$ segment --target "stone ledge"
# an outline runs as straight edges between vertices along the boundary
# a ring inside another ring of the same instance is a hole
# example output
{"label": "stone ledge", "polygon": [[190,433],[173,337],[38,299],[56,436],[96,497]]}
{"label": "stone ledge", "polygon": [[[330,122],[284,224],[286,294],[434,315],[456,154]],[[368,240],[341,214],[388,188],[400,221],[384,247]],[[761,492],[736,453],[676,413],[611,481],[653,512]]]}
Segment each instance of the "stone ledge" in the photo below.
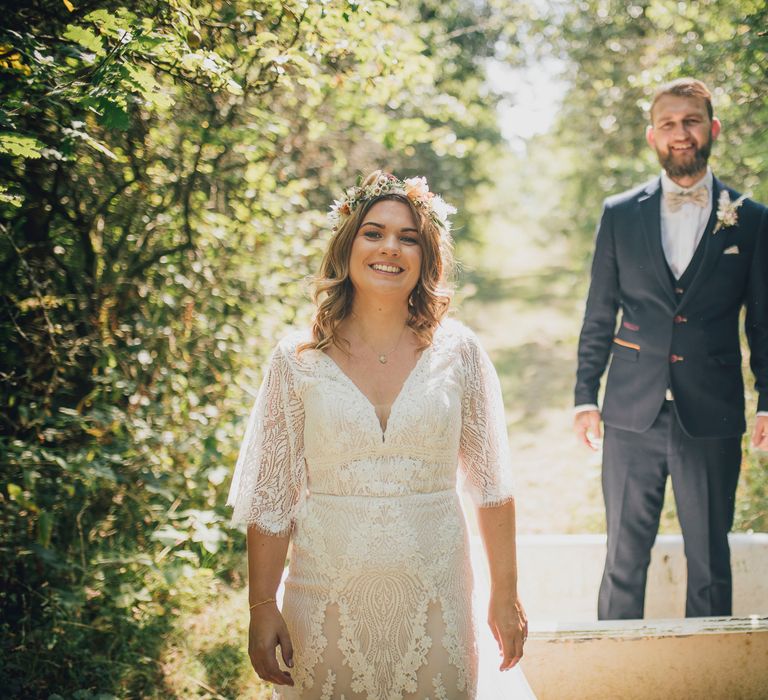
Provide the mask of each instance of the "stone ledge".
{"label": "stone ledge", "polygon": [[768,616],[753,615],[745,618],[723,617],[679,618],[652,620],[619,620],[577,623],[559,622],[551,622],[531,623],[529,641],[535,640],[548,642],[583,641],[616,637],[622,640],[673,637],[690,637],[694,635],[761,633],[768,633]]}
{"label": "stone ledge", "polygon": [[753,616],[746,618],[701,618],[645,621],[637,620],[577,624],[557,623],[533,625],[521,666],[538,700],[698,700],[764,700],[768,695],[768,617]]}
{"label": "stone ledge", "polygon": [[[588,534],[570,535],[518,535],[519,591],[531,621],[548,620],[578,622],[596,620],[597,595],[603,568],[606,546],[606,535]],[[734,584],[733,611],[735,616],[768,615],[768,533],[734,533],[729,536]],[[684,618],[686,575],[686,566],[682,537],[678,535],[659,535],[653,547],[646,594],[645,618]]]}

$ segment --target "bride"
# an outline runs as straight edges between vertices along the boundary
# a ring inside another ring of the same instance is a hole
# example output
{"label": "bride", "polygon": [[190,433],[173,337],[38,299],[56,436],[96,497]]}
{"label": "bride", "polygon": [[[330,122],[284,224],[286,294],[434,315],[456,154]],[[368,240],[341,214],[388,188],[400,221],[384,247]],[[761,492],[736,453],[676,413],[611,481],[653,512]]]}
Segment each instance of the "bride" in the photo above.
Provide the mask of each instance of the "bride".
{"label": "bride", "polygon": [[[275,349],[248,424],[230,493],[234,521],[247,524],[250,615],[249,656],[259,677],[274,684],[274,698],[289,700],[468,700],[478,697],[532,697],[520,672],[510,685],[485,654],[478,665],[478,641],[472,613],[472,575],[467,531],[456,487],[457,475],[475,503],[490,576],[487,622],[500,652],[499,670],[512,669],[522,657],[528,622],[517,594],[514,497],[503,406],[496,372],[472,331],[445,316],[451,299],[446,283],[452,261],[448,217],[455,210],[428,190],[425,178],[401,179],[377,170],[335,203],[330,213],[335,228],[318,277],[316,315],[310,332],[290,334]],[[277,594],[290,543],[292,552],[283,591]]]}

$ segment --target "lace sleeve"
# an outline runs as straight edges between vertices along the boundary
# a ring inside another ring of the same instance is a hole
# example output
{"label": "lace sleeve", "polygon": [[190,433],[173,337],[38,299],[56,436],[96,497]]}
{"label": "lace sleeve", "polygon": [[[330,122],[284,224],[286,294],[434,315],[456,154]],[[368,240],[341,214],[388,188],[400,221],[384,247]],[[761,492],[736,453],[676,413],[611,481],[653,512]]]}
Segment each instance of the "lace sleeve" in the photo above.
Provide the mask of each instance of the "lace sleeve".
{"label": "lace sleeve", "polygon": [[227,503],[233,507],[232,523],[253,526],[266,534],[278,536],[290,533],[295,515],[306,489],[306,470],[304,456],[304,409],[302,400],[296,393],[293,374],[283,347],[278,346],[272,355],[268,368],[249,418],[244,438],[240,450]]}
{"label": "lace sleeve", "polygon": [[468,333],[461,344],[461,360],[464,371],[464,384],[462,400],[462,425],[459,448],[460,465],[465,478],[465,487],[478,507],[491,507],[501,505],[514,497],[514,488],[504,408],[499,380],[490,359],[473,334]]}

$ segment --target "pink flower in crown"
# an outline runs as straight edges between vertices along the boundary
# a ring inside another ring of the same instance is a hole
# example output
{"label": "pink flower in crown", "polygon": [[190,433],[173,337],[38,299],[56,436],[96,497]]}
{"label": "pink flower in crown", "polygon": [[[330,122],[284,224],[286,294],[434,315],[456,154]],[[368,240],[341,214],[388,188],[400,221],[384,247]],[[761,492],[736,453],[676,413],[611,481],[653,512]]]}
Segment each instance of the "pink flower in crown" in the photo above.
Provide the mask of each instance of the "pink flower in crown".
{"label": "pink flower in crown", "polygon": [[403,183],[405,186],[405,193],[408,198],[426,204],[435,195],[429,191],[429,189],[426,178],[422,176],[421,177],[417,177],[405,179]]}

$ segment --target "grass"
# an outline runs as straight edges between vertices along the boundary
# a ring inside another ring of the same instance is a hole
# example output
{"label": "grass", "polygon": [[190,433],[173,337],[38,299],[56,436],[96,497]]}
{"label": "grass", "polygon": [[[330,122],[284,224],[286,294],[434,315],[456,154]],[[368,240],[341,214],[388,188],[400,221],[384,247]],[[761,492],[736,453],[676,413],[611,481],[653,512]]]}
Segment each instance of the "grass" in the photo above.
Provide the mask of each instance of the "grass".
{"label": "grass", "polygon": [[248,617],[247,593],[245,589],[234,589],[217,580],[204,605],[199,605],[179,616],[160,656],[160,667],[164,684],[150,700],[166,700],[173,698],[180,700],[266,700],[271,697],[270,687],[260,681],[251,667],[247,654]]}

